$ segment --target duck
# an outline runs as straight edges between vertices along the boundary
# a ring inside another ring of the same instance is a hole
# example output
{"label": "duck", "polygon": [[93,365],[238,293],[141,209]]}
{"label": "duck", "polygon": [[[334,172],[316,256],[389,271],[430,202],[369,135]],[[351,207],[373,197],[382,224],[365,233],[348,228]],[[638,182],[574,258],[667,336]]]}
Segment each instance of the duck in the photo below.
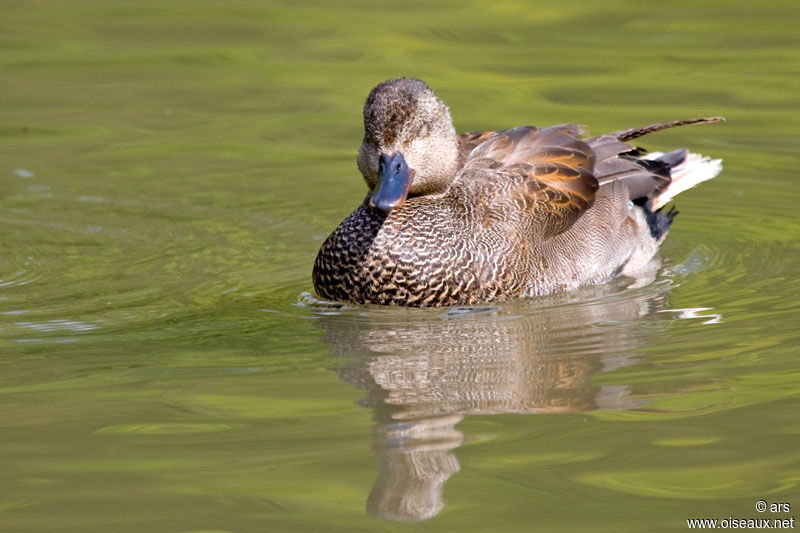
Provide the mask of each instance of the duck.
{"label": "duck", "polygon": [[658,123],[589,137],[580,125],[564,124],[549,127],[521,126],[502,131],[484,131],[456,134],[448,107],[423,80],[403,76],[380,83],[371,90],[363,107],[364,135],[357,157],[357,165],[368,191],[361,202],[321,245],[312,270],[312,283],[320,298],[341,302],[416,307],[465,306],[539,296],[607,282],[620,276],[636,277],[653,260],[678,211],[664,206],[677,194],[719,174],[722,162],[681,148],[667,153],[649,152],[628,142],[643,135],[682,125],[722,122],[725,117],[709,117]]}

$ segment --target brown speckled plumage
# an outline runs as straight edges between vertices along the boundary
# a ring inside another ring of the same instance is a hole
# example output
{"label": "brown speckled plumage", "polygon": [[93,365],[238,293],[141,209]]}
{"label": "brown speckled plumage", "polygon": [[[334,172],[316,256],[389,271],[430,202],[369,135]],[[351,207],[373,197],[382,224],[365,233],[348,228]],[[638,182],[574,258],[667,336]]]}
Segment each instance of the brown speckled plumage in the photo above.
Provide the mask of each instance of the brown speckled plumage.
{"label": "brown speckled plumage", "polygon": [[[565,125],[542,129],[525,126],[502,132],[477,132],[455,137],[448,110],[422,81],[404,78],[383,83],[371,91],[364,108],[365,134],[358,165],[371,191],[361,204],[323,243],[313,267],[313,283],[321,297],[339,301],[416,306],[462,305],[544,294],[608,280],[642,267],[655,253],[672,218],[648,211],[648,203],[669,187],[671,170],[684,160],[686,154],[675,152],[654,160],[640,161],[638,149],[619,140],[637,137],[636,129],[584,140],[577,125]],[[377,158],[379,153],[402,153],[415,173],[407,200],[386,214],[370,203],[378,179]],[[660,129],[655,125],[641,129],[641,134]]]}

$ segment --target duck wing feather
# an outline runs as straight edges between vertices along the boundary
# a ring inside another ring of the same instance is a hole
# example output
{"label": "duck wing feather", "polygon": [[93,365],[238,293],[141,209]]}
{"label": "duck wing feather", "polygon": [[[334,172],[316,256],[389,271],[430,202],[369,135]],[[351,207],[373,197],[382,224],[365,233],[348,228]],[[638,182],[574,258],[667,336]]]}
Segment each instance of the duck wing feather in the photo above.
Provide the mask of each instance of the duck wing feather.
{"label": "duck wing feather", "polygon": [[559,234],[569,228],[592,204],[599,184],[592,172],[595,160],[595,155],[591,146],[580,138],[581,130],[577,125],[568,124],[542,129],[530,126],[521,126],[508,131],[471,133],[460,136],[460,146],[465,154],[463,165],[455,180],[493,181],[495,186],[490,188],[497,194],[499,188],[504,196],[512,199],[536,221],[538,226],[545,235]]}
{"label": "duck wing feather", "polygon": [[626,142],[647,134],[678,126],[725,121],[723,117],[708,117],[654,124],[615,132],[587,139],[581,138],[584,133],[579,125],[567,124],[541,129],[531,126],[521,126],[510,130],[476,132],[459,135],[459,170],[455,181],[475,180],[493,185],[484,187],[494,195],[500,193],[516,200],[520,207],[531,215],[545,235],[558,234],[570,228],[592,205],[598,190],[622,182],[627,187],[629,200],[654,199],[670,185],[670,170],[684,161],[687,149],[679,149],[653,159],[643,159],[644,150]]}
{"label": "duck wing feather", "polygon": [[631,200],[644,199],[651,199],[657,196],[667,188],[671,182],[671,169],[685,161],[687,149],[678,149],[654,159],[642,159],[645,150],[624,142],[652,133],[679,126],[723,122],[725,117],[715,116],[672,121],[622,130],[592,138],[587,141],[597,155],[594,173],[601,187],[611,183],[623,181],[628,189]]}

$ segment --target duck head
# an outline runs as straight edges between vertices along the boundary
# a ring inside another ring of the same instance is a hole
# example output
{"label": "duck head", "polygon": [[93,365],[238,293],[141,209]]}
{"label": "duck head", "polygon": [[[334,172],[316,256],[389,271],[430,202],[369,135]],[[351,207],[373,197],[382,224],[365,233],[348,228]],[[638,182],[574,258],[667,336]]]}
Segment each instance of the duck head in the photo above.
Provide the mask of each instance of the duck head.
{"label": "duck head", "polygon": [[371,191],[370,205],[386,213],[402,205],[408,197],[440,193],[447,189],[456,174],[458,158],[458,142],[448,109],[424,81],[412,78],[398,78],[381,83],[372,90],[366,100],[363,111],[365,135],[357,159],[358,167]]}

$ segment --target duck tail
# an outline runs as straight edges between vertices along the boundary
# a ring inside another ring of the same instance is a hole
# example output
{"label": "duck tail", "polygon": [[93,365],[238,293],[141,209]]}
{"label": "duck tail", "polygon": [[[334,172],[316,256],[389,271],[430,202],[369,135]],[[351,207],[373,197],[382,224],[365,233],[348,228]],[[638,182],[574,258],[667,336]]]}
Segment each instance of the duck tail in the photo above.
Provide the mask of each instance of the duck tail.
{"label": "duck tail", "polygon": [[656,212],[678,194],[704,181],[712,179],[722,171],[722,159],[714,159],[700,154],[689,152],[684,148],[665,154],[654,152],[648,154],[645,158],[657,161],[665,165],[669,170],[671,180],[669,185],[647,200],[647,206],[650,211]]}
{"label": "duck tail", "polygon": [[707,117],[674,121],[662,123],[655,123],[647,126],[616,131],[610,134],[619,140],[625,142],[651,133],[679,126],[695,124],[699,124],[725,122],[727,120],[722,116],[715,116],[713,117]]}

